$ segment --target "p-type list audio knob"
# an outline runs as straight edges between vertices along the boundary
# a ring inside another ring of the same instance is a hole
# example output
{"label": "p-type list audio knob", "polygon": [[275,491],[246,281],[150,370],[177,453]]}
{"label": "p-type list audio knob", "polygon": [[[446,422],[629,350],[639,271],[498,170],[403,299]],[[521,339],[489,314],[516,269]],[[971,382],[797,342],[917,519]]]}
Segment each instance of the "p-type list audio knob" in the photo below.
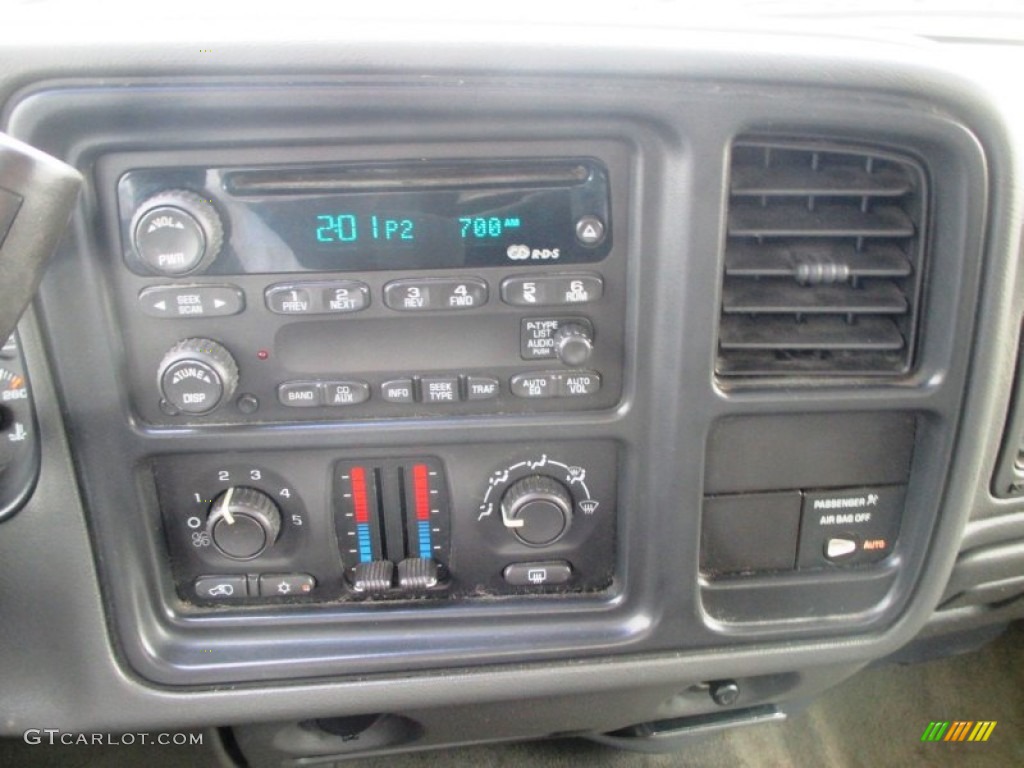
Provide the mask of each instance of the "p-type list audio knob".
{"label": "p-type list audio knob", "polygon": [[552,544],[565,534],[572,522],[573,497],[562,483],[547,475],[531,475],[517,481],[506,490],[501,502],[502,522],[522,542],[530,546],[540,547]]}
{"label": "p-type list audio knob", "polygon": [[554,349],[559,359],[563,364],[571,366],[581,366],[588,361],[593,351],[593,339],[590,329],[581,323],[575,322],[569,322],[561,325],[553,336]]}
{"label": "p-type list audio knob", "polygon": [[211,412],[224,402],[229,400],[237,388],[239,377],[237,365],[230,352],[217,342],[203,338],[190,338],[181,341],[169,350],[160,363],[158,375],[158,384],[163,398],[174,410],[191,415],[203,415]]}
{"label": "p-type list audio knob", "polygon": [[238,486],[228,489],[214,500],[207,519],[207,530],[216,548],[227,557],[238,560],[248,560],[259,556],[277,540],[281,529],[281,514],[273,500],[266,494],[253,488]]}
{"label": "p-type list audio knob", "polygon": [[222,246],[224,233],[222,219],[211,202],[188,190],[167,190],[147,199],[138,207],[131,224],[132,243],[140,261],[153,271],[167,276],[178,276],[196,271],[216,258]]}

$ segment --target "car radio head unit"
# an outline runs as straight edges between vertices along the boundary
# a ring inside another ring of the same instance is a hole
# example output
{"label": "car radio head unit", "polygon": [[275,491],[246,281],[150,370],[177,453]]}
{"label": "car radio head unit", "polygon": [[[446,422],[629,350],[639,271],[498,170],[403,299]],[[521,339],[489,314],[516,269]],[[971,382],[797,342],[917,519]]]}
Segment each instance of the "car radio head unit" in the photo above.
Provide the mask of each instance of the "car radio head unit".
{"label": "car radio head unit", "polygon": [[435,161],[337,164],[308,166],[136,169],[123,174],[118,185],[126,263],[137,274],[255,274],[301,272],[339,272],[491,267],[527,262],[570,264],[598,262],[608,255],[611,245],[607,169],[594,159],[551,160]]}
{"label": "car radio head unit", "polygon": [[137,416],[148,425],[264,424],[430,416],[561,412],[613,408],[623,395],[627,231],[623,182],[630,172],[626,152],[618,144],[580,140],[569,144],[508,144],[500,154],[474,155],[474,147],[253,147],[195,151],[142,151],[105,156],[99,163],[109,216],[110,278],[125,320],[126,379]]}

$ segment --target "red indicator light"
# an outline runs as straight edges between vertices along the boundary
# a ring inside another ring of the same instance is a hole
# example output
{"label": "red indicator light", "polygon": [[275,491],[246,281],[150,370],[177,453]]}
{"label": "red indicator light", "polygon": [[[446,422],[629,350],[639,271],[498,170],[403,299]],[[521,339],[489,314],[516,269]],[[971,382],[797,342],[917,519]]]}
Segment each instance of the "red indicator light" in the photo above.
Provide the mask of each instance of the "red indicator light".
{"label": "red indicator light", "polygon": [[260,360],[267,360],[270,355],[269,351],[265,350],[266,349],[262,349],[257,352],[257,358]]}
{"label": "red indicator light", "polygon": [[367,495],[365,471],[363,467],[353,467],[350,472],[355,516],[356,523],[369,523],[368,514]]}
{"label": "red indicator light", "polygon": [[428,468],[426,464],[416,464],[413,468],[414,494],[416,518],[419,522],[429,520],[430,514],[430,509]]}

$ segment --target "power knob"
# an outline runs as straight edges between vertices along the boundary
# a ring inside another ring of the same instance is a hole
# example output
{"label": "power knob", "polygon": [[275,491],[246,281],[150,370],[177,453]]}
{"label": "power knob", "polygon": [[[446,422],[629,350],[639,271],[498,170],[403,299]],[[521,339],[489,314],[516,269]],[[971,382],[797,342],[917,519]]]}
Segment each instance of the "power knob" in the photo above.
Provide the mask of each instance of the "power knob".
{"label": "power knob", "polygon": [[552,544],[565,534],[572,522],[573,499],[570,493],[562,483],[546,475],[531,475],[512,484],[502,497],[501,506],[503,524],[522,542],[530,546],[540,547]]}
{"label": "power knob", "polygon": [[228,489],[214,500],[207,519],[207,529],[214,544],[220,552],[230,558],[238,560],[248,560],[259,556],[277,540],[281,527],[281,516],[278,507],[268,495],[256,489],[242,486],[236,486]]}
{"label": "power knob", "polygon": [[166,353],[160,364],[158,374],[158,384],[164,400],[177,411],[192,415],[203,415],[211,412],[234,395],[239,379],[237,364],[229,351],[216,341],[204,338],[189,338],[179,342]]}
{"label": "power knob", "polygon": [[560,325],[553,336],[554,348],[557,356],[563,364],[571,366],[580,366],[588,361],[593,351],[593,340],[591,330],[581,323],[571,322]]}
{"label": "power knob", "polygon": [[154,272],[172,277],[191,273],[208,264],[218,255],[223,244],[224,231],[221,216],[211,202],[190,191],[174,189],[162,192],[144,201],[134,214],[131,226],[132,243],[140,261]]}

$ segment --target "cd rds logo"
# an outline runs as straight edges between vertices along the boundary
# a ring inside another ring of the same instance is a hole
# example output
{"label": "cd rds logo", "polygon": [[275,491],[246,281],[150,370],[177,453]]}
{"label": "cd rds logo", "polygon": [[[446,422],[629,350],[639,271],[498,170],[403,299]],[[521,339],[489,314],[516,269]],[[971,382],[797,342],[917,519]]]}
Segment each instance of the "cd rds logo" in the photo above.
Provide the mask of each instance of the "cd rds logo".
{"label": "cd rds logo", "polygon": [[557,260],[560,256],[559,249],[532,249],[528,246],[519,244],[513,244],[508,247],[506,253],[508,258],[513,261],[528,260]]}

